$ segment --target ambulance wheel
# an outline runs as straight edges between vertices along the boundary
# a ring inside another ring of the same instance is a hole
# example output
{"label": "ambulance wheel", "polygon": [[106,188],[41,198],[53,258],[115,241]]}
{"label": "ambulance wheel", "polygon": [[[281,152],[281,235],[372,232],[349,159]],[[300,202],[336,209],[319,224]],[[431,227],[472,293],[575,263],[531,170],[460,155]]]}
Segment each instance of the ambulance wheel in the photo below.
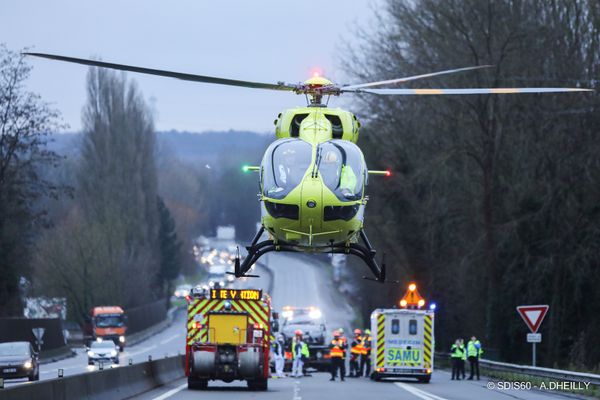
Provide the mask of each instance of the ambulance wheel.
{"label": "ambulance wheel", "polygon": [[419,377],[418,379],[419,383],[429,383],[431,379],[431,375],[427,375],[429,376]]}
{"label": "ambulance wheel", "polygon": [[189,376],[188,379],[188,389],[193,390],[206,390],[208,387],[208,380],[206,379],[199,379]]}
{"label": "ambulance wheel", "polygon": [[370,377],[372,381],[373,380],[377,382],[381,381],[381,379],[380,375],[376,373],[372,373]]}

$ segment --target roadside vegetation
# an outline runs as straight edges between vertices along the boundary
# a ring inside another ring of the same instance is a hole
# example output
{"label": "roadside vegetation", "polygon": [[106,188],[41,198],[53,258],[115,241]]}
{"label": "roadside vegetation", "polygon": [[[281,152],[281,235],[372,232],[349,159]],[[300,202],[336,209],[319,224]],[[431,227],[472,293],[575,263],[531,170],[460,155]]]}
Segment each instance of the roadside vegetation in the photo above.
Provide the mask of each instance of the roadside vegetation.
{"label": "roadside vegetation", "polygon": [[[600,357],[600,264],[600,99],[597,93],[580,94],[479,96],[363,96],[353,107],[364,124],[361,139],[370,169],[392,168],[391,179],[371,179],[366,228],[380,254],[386,252],[389,276],[404,283],[415,279],[427,299],[438,303],[436,351],[446,351],[457,337],[479,336],[489,357],[514,362],[529,362],[531,350],[525,339],[527,329],[514,308],[521,304],[550,304],[550,310],[541,329],[543,343],[537,348],[540,365],[586,370],[597,368]],[[597,89],[600,72],[600,7],[598,2],[569,0],[545,1],[417,1],[407,2],[389,1],[386,8],[378,11],[376,32],[357,31],[362,45],[349,48],[345,54],[353,54],[345,68],[355,81],[374,81],[457,67],[490,64],[490,69],[412,82],[403,87],[519,87],[536,86],[583,87]],[[359,291],[371,291],[363,303],[363,314],[378,306],[395,304],[401,295],[397,286],[386,285],[373,292],[374,283],[363,282]]]}

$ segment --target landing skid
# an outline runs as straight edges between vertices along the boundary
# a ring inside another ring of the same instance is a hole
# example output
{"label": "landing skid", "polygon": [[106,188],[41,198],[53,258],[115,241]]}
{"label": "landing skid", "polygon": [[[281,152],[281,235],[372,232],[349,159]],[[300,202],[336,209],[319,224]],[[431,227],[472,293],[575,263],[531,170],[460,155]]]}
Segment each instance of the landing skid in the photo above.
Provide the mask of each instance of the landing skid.
{"label": "landing skid", "polygon": [[[250,246],[246,247],[248,254],[242,262],[238,254],[235,260],[235,267],[233,275],[238,278],[247,277],[256,277],[256,275],[248,275],[247,273],[263,254],[274,251],[299,252],[302,251],[290,244],[280,242],[276,243],[272,240],[259,241],[265,229],[262,226],[255,236]],[[375,259],[376,252],[371,245],[364,231],[362,229],[359,234],[363,244],[353,243],[346,245],[333,245],[328,248],[328,253],[345,254],[350,254],[358,257],[364,261],[371,271],[375,278],[362,277],[365,279],[376,281],[382,283],[386,283],[386,265],[384,260],[380,268]]]}

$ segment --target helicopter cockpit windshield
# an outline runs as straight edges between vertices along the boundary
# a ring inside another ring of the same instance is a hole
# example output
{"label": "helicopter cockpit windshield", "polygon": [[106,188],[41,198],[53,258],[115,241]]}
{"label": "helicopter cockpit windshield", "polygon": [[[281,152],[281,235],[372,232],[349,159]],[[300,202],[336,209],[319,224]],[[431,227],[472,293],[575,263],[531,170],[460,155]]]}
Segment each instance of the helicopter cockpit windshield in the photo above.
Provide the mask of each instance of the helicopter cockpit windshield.
{"label": "helicopter cockpit windshield", "polygon": [[300,139],[285,139],[278,140],[270,145],[266,152],[262,162],[263,180],[263,192],[264,196],[276,199],[282,199],[301,183],[304,176],[312,161],[312,148],[310,144]]}
{"label": "helicopter cockpit windshield", "polygon": [[364,162],[362,154],[356,145],[347,141],[341,140],[331,140],[319,145],[317,159],[319,171],[325,184],[337,197],[340,201],[353,201],[360,200],[363,192],[365,168]]}

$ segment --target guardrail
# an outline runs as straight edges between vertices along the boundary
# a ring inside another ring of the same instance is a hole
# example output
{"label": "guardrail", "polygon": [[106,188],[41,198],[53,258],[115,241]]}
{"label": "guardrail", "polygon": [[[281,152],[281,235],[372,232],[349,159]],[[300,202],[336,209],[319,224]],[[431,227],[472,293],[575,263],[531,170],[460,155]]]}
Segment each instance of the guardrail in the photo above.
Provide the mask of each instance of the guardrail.
{"label": "guardrail", "polygon": [[[600,386],[600,375],[563,370],[514,364],[481,359],[479,362],[481,369],[486,369],[492,371],[504,372],[532,376],[545,379],[551,379],[571,382],[586,383],[596,386]],[[436,353],[435,357],[440,360],[446,361],[449,359],[449,355],[442,353]]]}
{"label": "guardrail", "polygon": [[120,399],[133,397],[183,377],[184,373],[184,357],[180,355],[131,365],[78,374],[60,378],[44,380],[21,385],[14,386],[0,390],[0,397],[4,400],[22,400],[53,399],[58,400],[81,399]]}

